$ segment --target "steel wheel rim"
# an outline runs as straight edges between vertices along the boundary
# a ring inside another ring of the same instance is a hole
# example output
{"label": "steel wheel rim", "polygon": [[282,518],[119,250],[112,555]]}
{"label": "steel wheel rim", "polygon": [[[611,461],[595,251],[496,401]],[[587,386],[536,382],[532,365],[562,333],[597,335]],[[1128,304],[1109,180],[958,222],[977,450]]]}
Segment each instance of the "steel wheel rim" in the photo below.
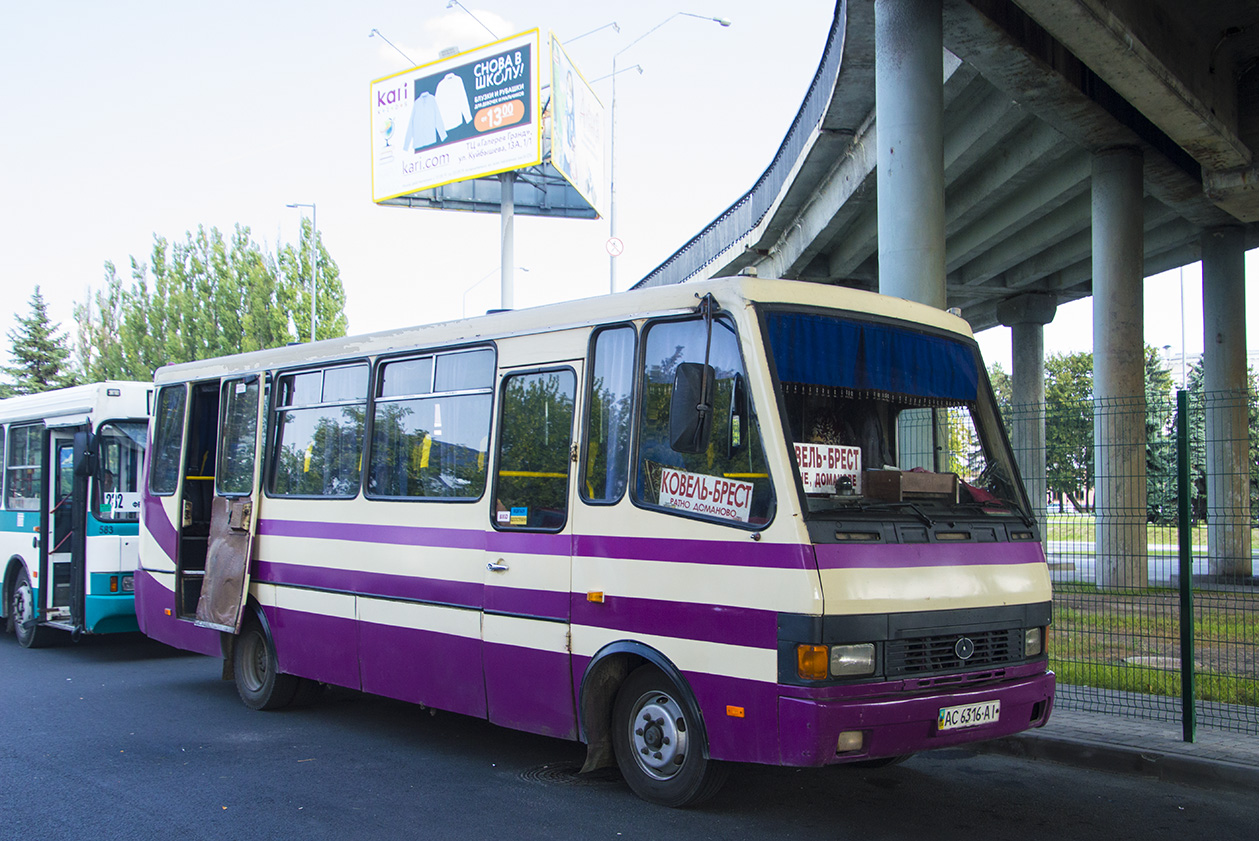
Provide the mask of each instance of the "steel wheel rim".
{"label": "steel wheel rim", "polygon": [[266,646],[257,634],[249,634],[246,638],[244,649],[243,666],[243,676],[248,689],[252,692],[257,692],[264,686],[269,672],[267,660]]}
{"label": "steel wheel rim", "polygon": [[671,779],[679,773],[686,758],[688,743],[688,729],[681,706],[670,696],[662,692],[654,691],[643,695],[635,702],[629,724],[629,739],[635,761],[640,769],[651,778],[662,781]]}
{"label": "steel wheel rim", "polygon": [[33,594],[28,582],[22,581],[16,589],[13,598],[13,610],[15,626],[22,630],[33,616]]}

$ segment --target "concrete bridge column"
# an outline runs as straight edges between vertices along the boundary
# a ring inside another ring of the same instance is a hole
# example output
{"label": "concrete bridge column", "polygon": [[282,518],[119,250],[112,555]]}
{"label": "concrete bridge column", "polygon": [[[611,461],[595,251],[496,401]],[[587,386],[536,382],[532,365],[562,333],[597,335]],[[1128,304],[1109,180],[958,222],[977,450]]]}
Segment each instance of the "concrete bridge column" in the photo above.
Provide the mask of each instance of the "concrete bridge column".
{"label": "concrete bridge column", "polygon": [[1146,458],[1143,311],[1143,160],[1139,149],[1123,147],[1104,150],[1094,156],[1092,164],[1092,249],[1094,328],[1094,429],[1096,498],[1096,569],[1098,586],[1106,588],[1148,587]]}
{"label": "concrete bridge column", "polygon": [[942,0],[875,0],[875,44],[879,281],[879,292],[944,308],[946,304],[943,145],[943,45]]}
{"label": "concrete bridge column", "polygon": [[1204,333],[1204,382],[1207,484],[1209,575],[1227,578],[1249,578],[1253,573],[1250,532],[1245,294],[1244,233],[1242,227],[1226,227],[1206,231],[1202,238]]}
{"label": "concrete bridge column", "polygon": [[1044,326],[1052,321],[1056,312],[1056,298],[1052,295],[1031,293],[1003,302],[998,309],[999,320],[1012,329],[1012,416],[1006,420],[1011,436],[1011,442],[1032,510],[1043,539],[1046,533],[1046,500],[1047,496],[1045,410]]}

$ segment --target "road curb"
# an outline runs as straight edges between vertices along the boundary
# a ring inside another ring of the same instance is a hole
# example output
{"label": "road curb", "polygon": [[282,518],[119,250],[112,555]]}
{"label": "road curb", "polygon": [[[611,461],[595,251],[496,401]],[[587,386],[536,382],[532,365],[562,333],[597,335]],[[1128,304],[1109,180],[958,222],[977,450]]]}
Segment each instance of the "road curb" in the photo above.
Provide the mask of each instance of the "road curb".
{"label": "road curb", "polygon": [[1171,783],[1251,794],[1259,790],[1259,767],[1224,760],[1146,750],[1134,747],[1077,738],[1044,735],[1040,733],[1027,733],[972,745],[976,750],[1027,759],[1042,760],[1112,773],[1133,774]]}

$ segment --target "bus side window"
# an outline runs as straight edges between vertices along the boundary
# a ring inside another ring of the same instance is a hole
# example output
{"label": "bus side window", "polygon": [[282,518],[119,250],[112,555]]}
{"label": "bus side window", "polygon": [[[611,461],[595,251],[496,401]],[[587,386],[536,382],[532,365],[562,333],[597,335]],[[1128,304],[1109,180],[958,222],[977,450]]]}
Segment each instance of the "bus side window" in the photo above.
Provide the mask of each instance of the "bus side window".
{"label": "bus side window", "polygon": [[635,329],[627,325],[601,329],[595,333],[592,343],[584,457],[582,461],[583,472],[580,488],[582,499],[594,503],[612,503],[622,498],[628,483],[628,470],[630,431],[632,424]]}
{"label": "bus side window", "polygon": [[[653,322],[645,329],[639,433],[636,458],[635,499],[640,504],[678,514],[760,526],[773,518],[776,502],[737,336],[730,322],[720,316],[712,321],[711,346],[703,319]],[[698,452],[680,452],[671,445],[671,408],[676,370],[684,363],[693,363],[701,370],[707,356],[712,378],[711,409],[706,446]]]}
{"label": "bus side window", "polygon": [[9,453],[5,473],[5,490],[6,506],[11,510],[38,510],[42,467],[41,451],[43,438],[43,423],[9,427]]}
{"label": "bus side window", "polygon": [[159,393],[153,423],[154,450],[150,468],[149,485],[151,493],[162,495],[174,493],[179,482],[180,460],[183,441],[186,388],[183,384],[163,387]]}
{"label": "bus side window", "polygon": [[567,370],[511,375],[504,378],[499,448],[495,481],[494,523],[497,528],[559,531],[564,527],[567,516],[568,482],[576,381],[574,371]]}
{"label": "bus side window", "polygon": [[351,364],[279,376],[275,428],[275,442],[272,455],[270,492],[277,496],[329,497],[351,498],[357,495],[360,484],[368,385],[367,364]]}

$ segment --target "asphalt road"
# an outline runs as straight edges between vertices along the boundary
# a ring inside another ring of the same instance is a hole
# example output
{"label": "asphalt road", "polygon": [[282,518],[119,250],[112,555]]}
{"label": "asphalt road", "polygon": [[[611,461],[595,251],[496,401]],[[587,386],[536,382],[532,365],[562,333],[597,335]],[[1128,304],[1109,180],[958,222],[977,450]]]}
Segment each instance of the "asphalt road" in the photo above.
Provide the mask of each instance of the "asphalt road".
{"label": "asphalt road", "polygon": [[878,770],[838,768],[808,770],[739,766],[718,796],[700,809],[678,811],[652,806],[635,798],[615,773],[588,780],[573,776],[584,755],[579,745],[503,730],[488,723],[343,690],[333,690],[313,707],[270,713],[248,711],[238,700],[233,683],[219,680],[220,661],[179,652],[138,636],[89,638],[77,644],[36,651],[21,650],[11,636],[0,637],[0,691],[5,737],[0,745],[0,841],[11,839],[215,839],[496,839],[882,839],[1074,839],[1253,838],[1256,806],[1251,798],[1059,765],[954,749],[919,756],[900,766]]}

